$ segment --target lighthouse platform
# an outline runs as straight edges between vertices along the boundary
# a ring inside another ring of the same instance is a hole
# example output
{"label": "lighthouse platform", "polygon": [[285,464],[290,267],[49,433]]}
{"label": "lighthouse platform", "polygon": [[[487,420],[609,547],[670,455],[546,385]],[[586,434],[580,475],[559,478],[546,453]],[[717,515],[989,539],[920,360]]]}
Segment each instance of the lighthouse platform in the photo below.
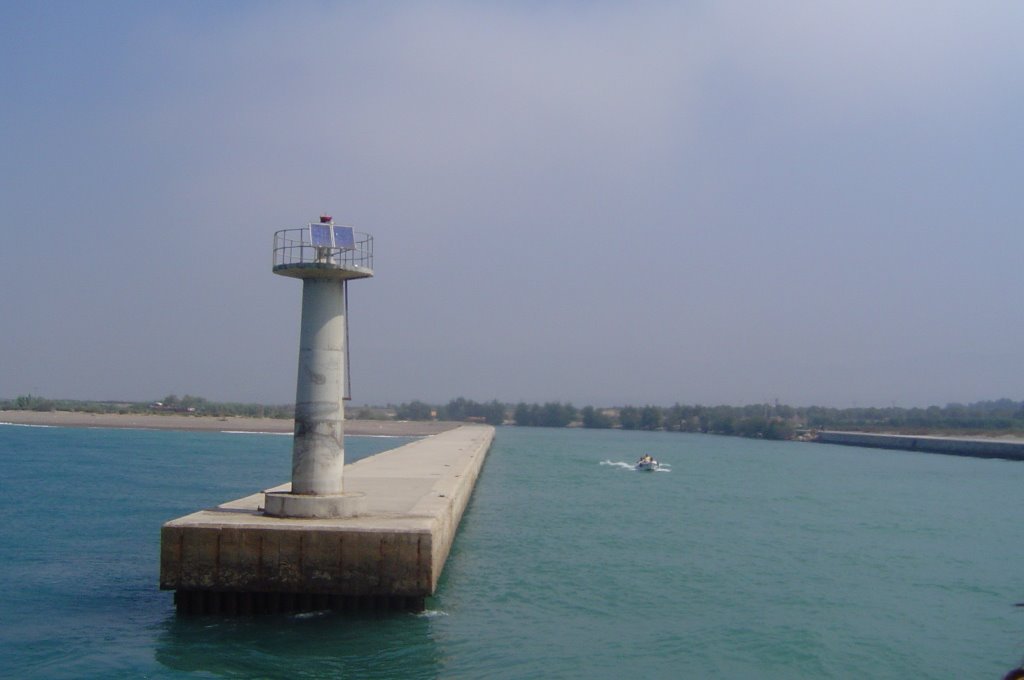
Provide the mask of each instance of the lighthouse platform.
{"label": "lighthouse platform", "polygon": [[[364,495],[364,511],[357,517],[329,519],[272,518],[263,513],[264,491],[167,522],[161,529],[160,588],[174,591],[179,613],[238,614],[287,611],[388,609],[423,610],[426,597],[433,594],[460,522],[493,439],[495,428],[484,425],[465,425],[347,465],[344,470],[345,493]],[[290,491],[290,483],[267,491]]]}

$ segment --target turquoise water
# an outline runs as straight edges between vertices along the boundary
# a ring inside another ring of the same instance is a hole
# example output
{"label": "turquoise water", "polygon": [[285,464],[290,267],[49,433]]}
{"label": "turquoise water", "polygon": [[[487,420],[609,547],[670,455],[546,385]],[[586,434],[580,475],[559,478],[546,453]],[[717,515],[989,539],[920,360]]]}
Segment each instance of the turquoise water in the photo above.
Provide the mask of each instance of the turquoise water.
{"label": "turquoise water", "polygon": [[[1015,497],[1024,483],[1024,463],[684,434],[518,428],[500,428],[438,588],[425,614],[381,614],[347,618],[330,613],[238,619],[175,617],[169,593],[157,591],[159,530],[162,521],[284,481],[289,476],[290,438],[282,436],[0,426],[2,477],[0,540],[0,676],[26,678],[148,677],[558,678],[987,678],[997,678],[1024,655],[1024,591],[1023,509]],[[646,451],[671,466],[671,472],[635,473],[622,466]],[[348,438],[350,460],[397,444],[394,439]]]}

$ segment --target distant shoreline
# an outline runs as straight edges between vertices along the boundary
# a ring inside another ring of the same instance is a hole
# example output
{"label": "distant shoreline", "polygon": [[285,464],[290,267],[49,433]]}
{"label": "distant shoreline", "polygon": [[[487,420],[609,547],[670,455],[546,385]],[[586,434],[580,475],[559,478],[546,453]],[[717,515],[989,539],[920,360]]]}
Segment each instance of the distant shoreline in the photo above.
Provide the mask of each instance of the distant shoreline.
{"label": "distant shoreline", "polygon": [[[0,410],[0,423],[77,428],[103,428],[146,429],[192,431],[290,433],[294,431],[294,422],[290,419],[200,416],[177,414],[110,414],[63,411],[32,411]],[[402,436],[428,436],[459,427],[459,422],[366,420],[345,420],[345,433],[351,435]]]}

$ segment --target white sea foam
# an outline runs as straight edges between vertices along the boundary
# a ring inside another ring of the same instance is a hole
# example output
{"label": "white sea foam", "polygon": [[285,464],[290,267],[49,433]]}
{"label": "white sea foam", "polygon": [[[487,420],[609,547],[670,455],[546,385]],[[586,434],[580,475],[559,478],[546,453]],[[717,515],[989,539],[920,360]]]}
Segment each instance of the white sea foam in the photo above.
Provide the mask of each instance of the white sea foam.
{"label": "white sea foam", "polygon": [[416,614],[418,616],[424,618],[431,618],[444,617],[449,615],[441,610],[425,610]]}
{"label": "white sea foam", "polygon": [[222,430],[221,433],[230,434],[248,434],[271,435],[289,436],[293,436],[293,432],[277,432],[255,431],[246,431],[226,430]]}
{"label": "white sea foam", "polygon": [[0,422],[0,426],[22,427],[35,428],[50,428],[59,427],[54,425],[32,424],[18,423],[4,422]]}
{"label": "white sea foam", "polygon": [[308,619],[320,617],[324,616],[331,613],[331,610],[326,609],[322,610],[316,610],[307,612],[303,612],[292,615],[292,618],[297,619]]}

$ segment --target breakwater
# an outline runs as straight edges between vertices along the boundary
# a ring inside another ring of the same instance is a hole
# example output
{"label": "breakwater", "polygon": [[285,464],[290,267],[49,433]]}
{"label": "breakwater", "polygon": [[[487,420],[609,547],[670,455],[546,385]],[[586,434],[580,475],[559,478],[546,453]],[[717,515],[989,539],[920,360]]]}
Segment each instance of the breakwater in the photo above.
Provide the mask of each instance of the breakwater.
{"label": "breakwater", "polygon": [[[332,519],[302,519],[269,517],[263,511],[264,493],[258,493],[164,523],[161,532],[161,589],[175,590],[175,604],[182,613],[250,613],[323,609],[423,609],[425,596],[433,595],[461,518],[494,437],[494,427],[469,424],[345,466],[346,493],[363,494],[366,509],[356,517]],[[269,490],[290,491],[290,483]]]}
{"label": "breakwater", "polygon": [[1014,460],[1024,460],[1024,441],[974,438],[957,438],[934,436],[881,434],[840,431],[817,431],[816,442],[852,446],[913,451],[982,458],[996,458]]}

